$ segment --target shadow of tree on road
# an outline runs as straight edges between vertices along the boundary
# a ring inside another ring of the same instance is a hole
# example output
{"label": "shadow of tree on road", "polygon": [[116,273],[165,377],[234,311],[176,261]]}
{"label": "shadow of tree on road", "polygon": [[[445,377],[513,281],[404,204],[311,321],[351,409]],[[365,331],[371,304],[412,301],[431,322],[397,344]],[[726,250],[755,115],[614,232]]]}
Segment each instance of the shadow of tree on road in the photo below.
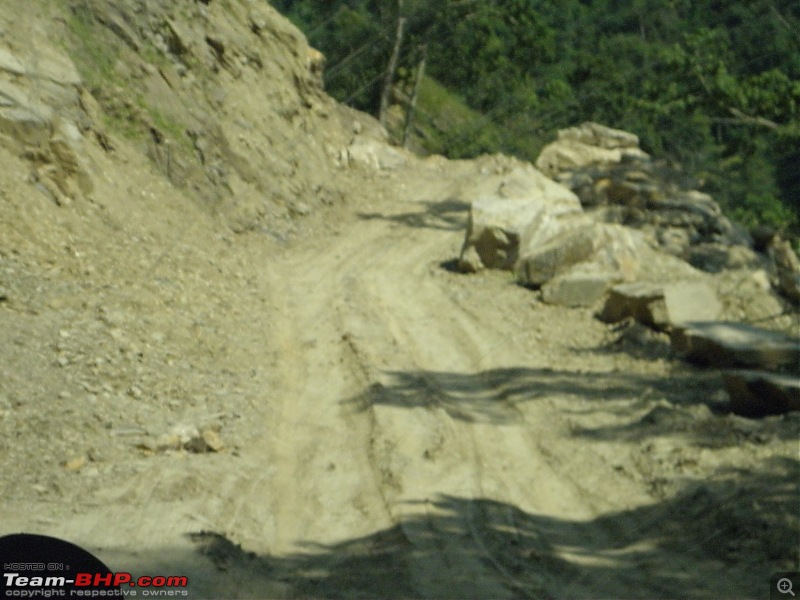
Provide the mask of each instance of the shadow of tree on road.
{"label": "shadow of tree on road", "polygon": [[[315,598],[457,598],[477,596],[478,578],[490,576],[509,590],[510,596],[524,598],[660,598],[767,597],[770,573],[798,568],[800,461],[774,458],[761,464],[757,470],[730,470],[707,482],[692,482],[681,493],[657,503],[607,514],[589,521],[556,518],[523,511],[517,507],[488,499],[473,499],[445,496],[422,502],[424,508],[390,528],[332,545],[308,544],[305,552],[284,556],[250,554],[218,532],[190,534],[198,550],[231,579],[261,577],[288,587],[292,596]],[[423,575],[425,563],[448,564],[448,571]]]}
{"label": "shadow of tree on road", "polygon": [[365,410],[376,404],[408,408],[436,406],[442,408],[452,417],[470,422],[479,421],[502,423],[518,419],[519,415],[516,409],[522,404],[539,400],[556,395],[580,397],[600,402],[613,398],[637,399],[646,387],[661,384],[661,379],[626,375],[603,374],[601,383],[590,375],[568,371],[519,367],[486,370],[476,373],[464,373],[420,370],[411,372],[391,371],[385,373],[388,384],[374,384],[361,394],[344,402],[359,410]]}
{"label": "shadow of tree on road", "polygon": [[[563,413],[576,417],[572,435],[597,440],[620,440],[635,442],[654,436],[678,435],[695,444],[707,447],[723,447],[741,444],[745,440],[766,444],[770,439],[794,439],[800,437],[800,421],[793,414],[757,420],[746,419],[729,413],[726,400],[721,399],[722,389],[719,373],[679,367],[669,377],[623,372],[594,374],[560,370],[519,367],[487,370],[476,373],[425,371],[391,371],[384,373],[384,383],[375,383],[356,396],[343,400],[344,405],[355,411],[365,411],[374,406],[389,406],[411,409],[420,407],[444,409],[451,418],[465,421],[501,424],[519,421],[526,402],[559,401]],[[600,426],[581,426],[581,418],[598,412],[613,415],[616,421]]]}
{"label": "shadow of tree on road", "polygon": [[415,228],[425,228],[452,231],[462,231],[466,228],[468,211],[471,206],[467,203],[452,199],[440,201],[426,201],[421,203],[426,207],[424,210],[394,214],[370,213],[358,213],[358,217],[364,220],[383,220]]}

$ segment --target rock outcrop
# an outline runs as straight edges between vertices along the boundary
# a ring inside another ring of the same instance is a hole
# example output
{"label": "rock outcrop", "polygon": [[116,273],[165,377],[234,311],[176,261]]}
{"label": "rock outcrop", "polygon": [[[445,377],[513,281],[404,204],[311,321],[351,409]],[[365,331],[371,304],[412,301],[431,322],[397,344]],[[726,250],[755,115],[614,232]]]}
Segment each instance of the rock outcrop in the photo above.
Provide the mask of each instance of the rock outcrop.
{"label": "rock outcrop", "polygon": [[671,333],[671,347],[674,354],[696,364],[723,369],[722,375],[731,411],[742,416],[754,418],[800,410],[800,339],[790,336],[740,323],[710,322],[695,322],[674,327]]}
{"label": "rock outcrop", "polygon": [[0,47],[0,143],[28,159],[31,168],[29,178],[38,190],[60,205],[67,204],[74,199],[90,194],[93,188],[89,166],[85,159],[83,132],[88,128],[88,117],[83,105],[86,101],[81,89],[81,79],[73,63],[67,55],[57,53],[48,46],[44,46],[37,56],[26,53],[15,54],[12,50]]}

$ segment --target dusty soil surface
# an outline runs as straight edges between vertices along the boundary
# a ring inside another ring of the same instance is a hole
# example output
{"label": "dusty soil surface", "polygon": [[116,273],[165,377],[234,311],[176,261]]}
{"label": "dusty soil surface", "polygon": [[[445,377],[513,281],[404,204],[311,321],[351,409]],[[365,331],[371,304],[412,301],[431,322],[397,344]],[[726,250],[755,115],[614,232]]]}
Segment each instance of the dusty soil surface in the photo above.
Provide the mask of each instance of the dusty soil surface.
{"label": "dusty soil surface", "polygon": [[[462,241],[467,207],[451,200],[453,187],[475,165],[431,160],[389,172],[352,171],[353,193],[337,206],[300,220],[295,237],[282,243],[263,233],[233,234],[158,180],[136,157],[124,157],[126,184],[140,191],[141,204],[132,206],[108,196],[93,203],[56,208],[5,169],[0,186],[6,211],[0,267],[0,416],[2,529],[60,536],[88,548],[115,569],[142,574],[189,575],[191,597],[655,598],[765,597],[771,571],[798,568],[798,415],[751,421],[727,414],[719,375],[671,360],[666,342],[655,334],[607,328],[587,311],[548,307],[502,272],[462,276],[448,269]],[[174,439],[193,429],[216,432],[215,452],[186,452]]]}

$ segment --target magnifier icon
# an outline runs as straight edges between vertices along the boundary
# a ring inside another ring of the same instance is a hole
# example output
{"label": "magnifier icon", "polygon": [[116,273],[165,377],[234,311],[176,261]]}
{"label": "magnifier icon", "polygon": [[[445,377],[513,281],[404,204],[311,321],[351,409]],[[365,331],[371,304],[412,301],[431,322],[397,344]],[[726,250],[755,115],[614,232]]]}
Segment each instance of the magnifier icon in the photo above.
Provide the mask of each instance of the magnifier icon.
{"label": "magnifier icon", "polygon": [[793,585],[791,580],[787,578],[783,578],[777,581],[777,587],[778,591],[782,594],[791,594],[794,598],[795,594],[792,589]]}

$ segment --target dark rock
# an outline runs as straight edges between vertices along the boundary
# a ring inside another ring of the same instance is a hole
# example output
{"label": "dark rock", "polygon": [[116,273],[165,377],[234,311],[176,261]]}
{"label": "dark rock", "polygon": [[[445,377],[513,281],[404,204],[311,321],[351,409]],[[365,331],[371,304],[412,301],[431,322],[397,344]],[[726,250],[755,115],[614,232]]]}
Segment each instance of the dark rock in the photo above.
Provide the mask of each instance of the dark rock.
{"label": "dark rock", "polygon": [[729,245],[717,243],[705,243],[687,247],[684,253],[687,262],[696,268],[706,272],[717,273],[727,269],[755,269],[761,267],[761,259],[754,251],[742,245]]}
{"label": "dark rock", "polygon": [[800,372],[800,339],[779,333],[740,323],[712,322],[694,322],[673,328],[671,335],[671,345],[674,353],[691,362],[725,368],[741,366],[772,370],[784,367]]}
{"label": "dark rock", "polygon": [[725,387],[730,399],[731,410],[738,415],[749,417],[759,417],[777,414],[781,414],[791,411],[800,411],[800,378],[758,371],[730,371],[723,374]]}
{"label": "dark rock", "polygon": [[766,252],[777,236],[777,232],[775,228],[767,225],[758,225],[750,231],[750,235],[752,236],[754,249],[758,252]]}

